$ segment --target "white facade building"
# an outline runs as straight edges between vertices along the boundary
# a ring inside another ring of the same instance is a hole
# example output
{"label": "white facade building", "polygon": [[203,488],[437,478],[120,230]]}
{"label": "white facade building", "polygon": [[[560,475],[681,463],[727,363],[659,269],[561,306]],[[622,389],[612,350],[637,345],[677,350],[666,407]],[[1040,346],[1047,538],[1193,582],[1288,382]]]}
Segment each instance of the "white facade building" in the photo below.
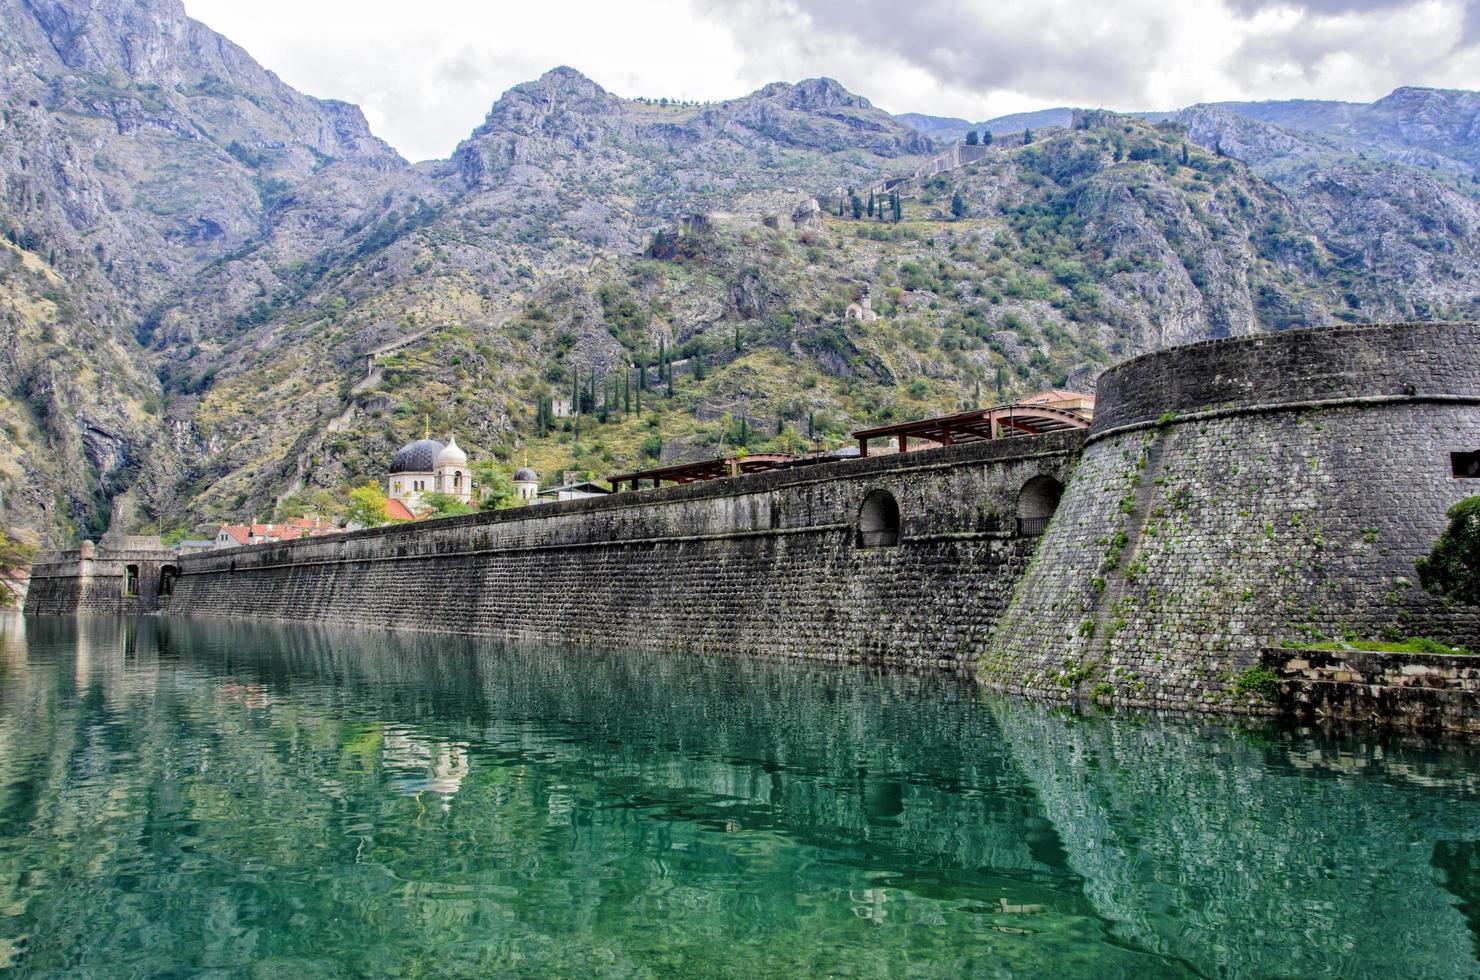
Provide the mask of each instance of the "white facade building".
{"label": "white facade building", "polygon": [[413,515],[420,509],[423,496],[430,493],[447,494],[466,504],[472,501],[472,478],[467,455],[457,445],[453,435],[446,444],[430,438],[421,439],[402,447],[391,460],[386,496],[401,502]]}

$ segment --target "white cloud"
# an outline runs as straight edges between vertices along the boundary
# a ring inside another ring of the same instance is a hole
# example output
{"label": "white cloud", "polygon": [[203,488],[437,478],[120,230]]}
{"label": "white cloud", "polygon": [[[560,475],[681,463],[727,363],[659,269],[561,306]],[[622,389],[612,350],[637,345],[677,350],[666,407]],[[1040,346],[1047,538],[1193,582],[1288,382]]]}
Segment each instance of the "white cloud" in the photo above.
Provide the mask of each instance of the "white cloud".
{"label": "white cloud", "polygon": [[892,112],[916,111],[978,119],[1011,112],[1062,104],[1166,109],[1200,101],[1295,97],[1367,100],[1404,84],[1480,88],[1480,0],[1118,0],[912,0],[572,0],[535,4],[493,0],[436,0],[412,6],[387,0],[185,0],[188,12],[242,45],[267,67],[304,92],[360,103],[375,130],[411,159],[443,157],[478,123],[502,90],[567,63],[618,94],[720,99],[742,95],[774,80],[829,75]]}
{"label": "white cloud", "polygon": [[741,57],[723,27],[690,11],[685,5],[660,1],[511,3],[498,0],[436,0],[412,5],[375,0],[186,0],[186,12],[244,47],[257,60],[304,93],[359,103],[376,132],[412,160],[444,156],[484,118],[490,105],[504,90],[561,64],[571,65],[618,94],[705,99],[731,97],[745,84],[735,71]]}

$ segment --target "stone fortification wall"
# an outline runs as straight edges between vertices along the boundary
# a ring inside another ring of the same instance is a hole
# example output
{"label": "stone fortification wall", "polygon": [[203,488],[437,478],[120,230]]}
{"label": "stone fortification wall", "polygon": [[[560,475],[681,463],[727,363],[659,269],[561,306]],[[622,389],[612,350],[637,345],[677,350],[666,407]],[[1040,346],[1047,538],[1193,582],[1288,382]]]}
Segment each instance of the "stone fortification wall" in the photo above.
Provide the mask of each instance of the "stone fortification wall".
{"label": "stone fortification wall", "polygon": [[1480,492],[1480,481],[1454,476],[1450,453],[1480,450],[1480,324],[1338,327],[1210,343],[1142,357],[1111,370],[1101,379],[1096,416],[1081,462],[1018,594],[1000,622],[979,673],[990,684],[1008,690],[1145,705],[1263,711],[1271,707],[1248,681],[1262,647],[1319,637],[1425,635],[1473,646],[1480,634],[1480,609],[1448,609],[1414,584],[1414,564],[1446,526],[1445,512],[1455,501]]}
{"label": "stone fortification wall", "polygon": [[[24,607],[27,614],[134,614],[157,611],[167,568],[173,568],[174,558],[170,552],[156,548],[109,548],[85,542],[80,549],[40,554],[31,567],[31,576]],[[123,545],[158,544],[158,539],[133,537],[120,540]],[[135,571],[131,580],[128,571],[131,566]]]}
{"label": "stone fortification wall", "polygon": [[1480,734],[1480,655],[1385,653],[1351,650],[1273,648],[1263,651],[1262,661],[1279,679],[1279,701],[1284,712],[1304,718],[1355,721],[1383,726]]}
{"label": "stone fortification wall", "polygon": [[[562,643],[815,657],[924,661],[967,659],[982,649],[1038,539],[1017,536],[1014,523],[1020,489],[1037,476],[1067,481],[1083,437],[1073,434],[972,445],[759,474],[732,480],[556,504],[319,539],[186,556],[168,610],[172,614],[261,618],[486,635]],[[870,492],[892,493],[901,515],[897,546],[858,548],[859,509]]]}

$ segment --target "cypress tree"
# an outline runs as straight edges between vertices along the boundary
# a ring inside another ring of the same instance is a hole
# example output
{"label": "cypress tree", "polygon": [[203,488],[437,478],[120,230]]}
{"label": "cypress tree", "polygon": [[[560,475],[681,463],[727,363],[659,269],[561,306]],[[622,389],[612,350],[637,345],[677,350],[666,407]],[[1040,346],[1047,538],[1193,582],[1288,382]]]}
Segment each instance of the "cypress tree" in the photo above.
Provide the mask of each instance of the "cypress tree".
{"label": "cypress tree", "polygon": [[740,329],[739,325],[737,324],[734,331],[734,349],[737,354],[742,352],[742,345]]}
{"label": "cypress tree", "polygon": [[642,398],[643,386],[640,382],[635,395],[635,409],[637,414],[641,417],[642,411]]}
{"label": "cypress tree", "polygon": [[579,415],[580,403],[581,399],[580,392],[579,372],[573,372],[572,378],[571,403],[570,411],[572,415]]}
{"label": "cypress tree", "polygon": [[632,407],[630,375],[624,372],[623,385],[624,414],[630,415]]}
{"label": "cypress tree", "polygon": [[851,208],[854,219],[859,221],[863,214],[863,202],[856,193],[851,193]]}
{"label": "cypress tree", "polygon": [[1005,402],[1005,388],[1003,367],[998,365],[996,371],[997,398],[999,404]]}
{"label": "cypress tree", "polygon": [[869,195],[867,202],[867,215],[871,218],[875,215],[875,197],[874,193],[871,189]]}
{"label": "cypress tree", "polygon": [[815,439],[815,413],[809,410],[807,418],[807,437],[810,442]]}
{"label": "cypress tree", "polygon": [[702,357],[702,352],[696,351],[694,358],[695,365],[693,373],[693,376],[696,381],[701,381],[705,378]]}
{"label": "cypress tree", "polygon": [[989,130],[983,130],[982,145],[987,146],[992,145],[993,139],[993,133]]}
{"label": "cypress tree", "polygon": [[979,133],[973,130],[967,133],[965,141],[966,145],[971,146],[979,145],[980,139]]}
{"label": "cypress tree", "polygon": [[667,397],[672,399],[674,392],[672,366],[670,360],[667,373]]}
{"label": "cypress tree", "polygon": [[958,219],[964,216],[966,210],[964,202],[959,191],[955,191],[951,203],[951,212],[954,218]]}
{"label": "cypress tree", "polygon": [[666,343],[664,338],[660,337],[658,358],[659,378],[660,384],[664,379],[665,368],[666,360]]}
{"label": "cypress tree", "polygon": [[1184,142],[1181,146],[1181,161],[1182,165],[1188,165],[1190,161],[1188,145]]}
{"label": "cypress tree", "polygon": [[1022,141],[1023,145],[1027,145],[1033,143],[1033,134],[1030,128],[1025,128]]}

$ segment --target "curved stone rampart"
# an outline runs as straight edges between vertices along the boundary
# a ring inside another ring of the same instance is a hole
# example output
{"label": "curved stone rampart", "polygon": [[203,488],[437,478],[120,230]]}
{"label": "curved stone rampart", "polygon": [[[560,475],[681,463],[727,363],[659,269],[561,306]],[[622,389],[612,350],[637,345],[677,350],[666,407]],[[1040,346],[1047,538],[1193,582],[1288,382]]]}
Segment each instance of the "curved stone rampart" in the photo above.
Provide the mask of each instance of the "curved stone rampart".
{"label": "curved stone rampart", "polygon": [[1130,426],[1156,424],[1170,415],[1224,415],[1329,403],[1380,404],[1386,401],[1413,399],[1443,402],[1457,398],[1473,404],[1480,395],[1480,322],[1345,326],[1212,341],[1151,353],[1108,369],[1099,379],[1092,439]]}
{"label": "curved stone rampart", "polygon": [[1480,490],[1480,482],[1453,474],[1450,453],[1480,450],[1480,327],[1470,323],[1336,328],[1208,343],[1143,357],[1106,373],[1099,390],[1097,417],[1073,480],[980,666],[983,679],[999,688],[1057,697],[1078,696],[1130,704],[1268,711],[1245,675],[1258,664],[1260,648],[1321,638],[1425,635],[1472,645],[1480,641],[1480,609],[1448,608],[1415,585],[1414,563],[1444,530],[1448,506]]}

